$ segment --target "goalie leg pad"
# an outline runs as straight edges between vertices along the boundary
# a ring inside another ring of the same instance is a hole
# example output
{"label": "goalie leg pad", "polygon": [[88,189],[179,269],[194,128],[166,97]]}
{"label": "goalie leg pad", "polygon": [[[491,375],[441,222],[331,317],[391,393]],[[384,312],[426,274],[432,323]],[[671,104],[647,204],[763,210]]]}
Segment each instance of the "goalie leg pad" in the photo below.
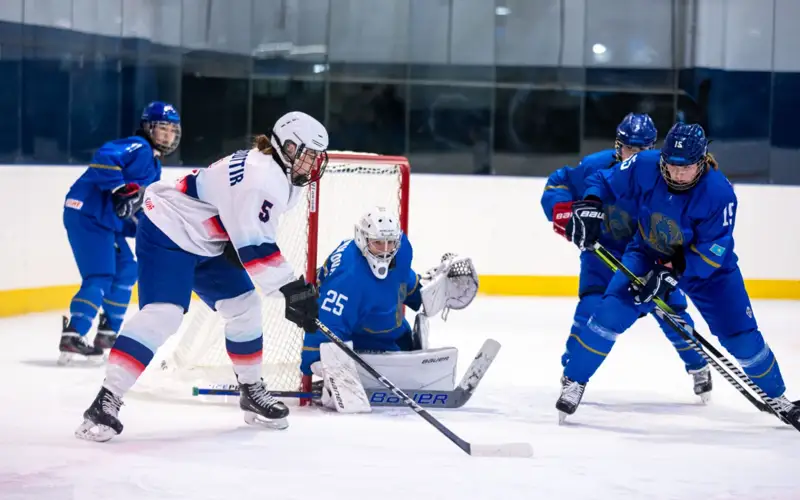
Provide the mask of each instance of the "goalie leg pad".
{"label": "goalie leg pad", "polygon": [[328,342],[320,344],[320,362],[312,364],[312,370],[324,379],[321,402],[324,407],[336,410],[341,413],[370,413],[371,409],[366,393],[357,372],[355,361],[333,343]]}
{"label": "goalie leg pad", "polygon": [[412,350],[415,351],[424,350],[429,347],[429,319],[425,313],[418,313],[415,317],[414,326],[412,332],[413,345]]}
{"label": "goalie leg pad", "polygon": [[[420,390],[433,390],[452,391],[455,385],[458,350],[454,347],[445,347],[420,351],[404,352],[390,352],[378,354],[361,354],[362,358],[393,383],[405,391]],[[357,366],[359,375],[364,387],[372,389],[386,389],[383,385],[361,368]]]}

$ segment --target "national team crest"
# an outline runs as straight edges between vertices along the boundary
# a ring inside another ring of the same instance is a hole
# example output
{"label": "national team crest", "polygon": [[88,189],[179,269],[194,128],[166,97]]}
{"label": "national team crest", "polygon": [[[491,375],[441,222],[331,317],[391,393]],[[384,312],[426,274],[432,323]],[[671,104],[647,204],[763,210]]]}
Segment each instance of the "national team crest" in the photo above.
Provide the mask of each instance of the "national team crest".
{"label": "national team crest", "polygon": [[643,229],[640,224],[640,230],[644,238],[652,248],[666,255],[673,255],[675,247],[683,246],[684,242],[683,234],[677,222],[661,213],[656,212],[650,215],[650,226],[648,234],[645,236]]}
{"label": "national team crest", "polygon": [[615,205],[609,205],[603,209],[606,214],[605,223],[606,231],[610,233],[615,240],[629,240],[634,233],[635,228],[628,212]]}

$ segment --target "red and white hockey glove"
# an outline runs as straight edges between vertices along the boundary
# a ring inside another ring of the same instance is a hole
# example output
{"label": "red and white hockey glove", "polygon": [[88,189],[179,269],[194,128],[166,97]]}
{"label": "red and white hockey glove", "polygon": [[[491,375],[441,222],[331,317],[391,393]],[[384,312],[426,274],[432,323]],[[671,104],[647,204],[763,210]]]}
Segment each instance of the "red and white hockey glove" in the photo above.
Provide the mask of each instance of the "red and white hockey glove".
{"label": "red and white hockey glove", "polygon": [[559,202],[554,205],[552,217],[553,227],[554,231],[569,241],[572,241],[570,237],[566,235],[566,226],[572,215],[572,207],[573,201],[567,202]]}

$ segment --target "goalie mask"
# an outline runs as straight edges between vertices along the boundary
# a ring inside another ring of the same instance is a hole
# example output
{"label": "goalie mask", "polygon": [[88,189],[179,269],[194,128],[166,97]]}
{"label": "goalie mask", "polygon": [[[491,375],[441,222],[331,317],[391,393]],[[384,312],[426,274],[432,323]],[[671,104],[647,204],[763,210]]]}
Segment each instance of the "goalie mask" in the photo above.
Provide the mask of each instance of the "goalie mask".
{"label": "goalie mask", "polygon": [[373,274],[379,279],[386,279],[391,264],[399,249],[401,242],[402,232],[398,217],[383,207],[375,207],[360,218],[355,227],[355,243],[367,261]]}
{"label": "goalie mask", "polygon": [[327,130],[319,121],[304,113],[295,111],[285,114],[275,124],[271,133],[270,142],[281,160],[289,180],[292,184],[299,187],[307,185],[320,179],[324,173],[328,163],[327,149],[329,142]]}

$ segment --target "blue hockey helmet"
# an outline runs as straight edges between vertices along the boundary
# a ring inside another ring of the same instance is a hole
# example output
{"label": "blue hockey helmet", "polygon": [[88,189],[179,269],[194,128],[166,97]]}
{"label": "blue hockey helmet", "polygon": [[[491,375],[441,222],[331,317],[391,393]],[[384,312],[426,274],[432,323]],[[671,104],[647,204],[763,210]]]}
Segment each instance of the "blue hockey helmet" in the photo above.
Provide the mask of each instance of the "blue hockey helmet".
{"label": "blue hockey helmet", "polygon": [[[677,190],[686,190],[696,185],[705,170],[708,157],[708,142],[703,128],[698,124],[675,123],[669,131],[662,146],[660,156],[660,167],[662,175],[670,188]],[[672,179],[668,167],[678,167],[689,168],[698,165],[696,174],[692,179],[679,181]]]}
{"label": "blue hockey helmet", "polygon": [[616,142],[621,145],[643,149],[648,149],[654,146],[657,139],[657,129],[651,117],[647,114],[630,113],[625,116],[616,129]]}
{"label": "blue hockey helmet", "polygon": [[181,136],[181,124],[180,115],[173,105],[160,101],[154,101],[147,105],[142,112],[140,125],[155,149],[165,156],[175,151],[179,144]]}

